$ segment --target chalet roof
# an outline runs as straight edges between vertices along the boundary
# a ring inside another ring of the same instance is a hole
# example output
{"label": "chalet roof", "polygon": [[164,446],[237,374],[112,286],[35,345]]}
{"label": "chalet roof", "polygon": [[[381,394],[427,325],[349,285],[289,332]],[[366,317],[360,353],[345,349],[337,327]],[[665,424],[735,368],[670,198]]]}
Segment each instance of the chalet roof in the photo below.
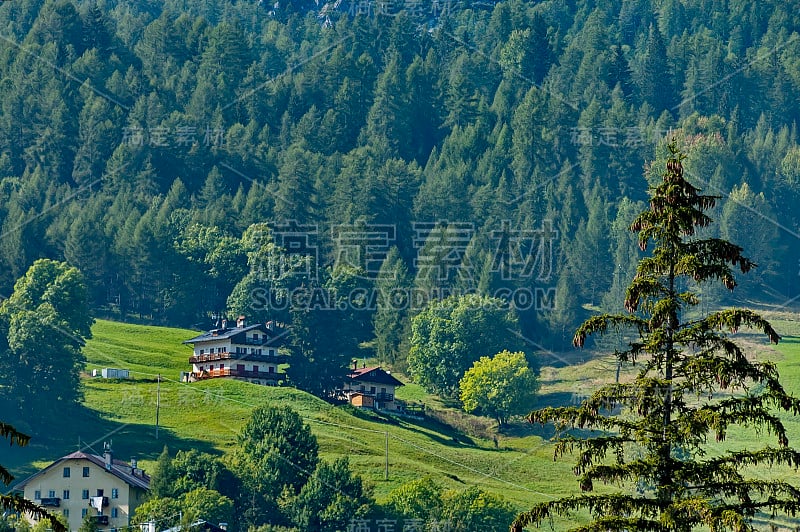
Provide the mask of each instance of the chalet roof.
{"label": "chalet roof", "polygon": [[244,327],[233,327],[214,329],[206,332],[183,342],[183,344],[192,344],[230,339],[240,334],[256,330],[263,333],[267,339],[259,345],[276,345],[288,334],[289,329],[276,325],[272,329],[266,324],[258,323]]}
{"label": "chalet roof", "polygon": [[405,385],[404,384],[388,372],[384,370],[379,366],[375,366],[371,367],[367,367],[354,369],[348,375],[349,379],[360,382],[366,382],[396,386],[396,387]]}
{"label": "chalet roof", "polygon": [[111,468],[107,468],[103,457],[78,451],[60,458],[40,471],[28,477],[15,485],[12,490],[22,490],[30,481],[56,467],[60,464],[68,460],[87,460],[107,472],[117,477],[131,486],[145,490],[149,490],[150,484],[150,477],[142,471],[141,475],[134,475],[131,471],[131,465],[125,462],[118,460],[112,460]]}

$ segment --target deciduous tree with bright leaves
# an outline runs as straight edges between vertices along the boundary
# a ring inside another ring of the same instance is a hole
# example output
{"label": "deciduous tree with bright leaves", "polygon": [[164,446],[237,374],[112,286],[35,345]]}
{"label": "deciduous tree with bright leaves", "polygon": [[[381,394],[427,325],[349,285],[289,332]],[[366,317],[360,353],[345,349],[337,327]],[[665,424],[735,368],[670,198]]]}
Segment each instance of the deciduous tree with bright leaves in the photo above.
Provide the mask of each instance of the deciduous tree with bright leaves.
{"label": "deciduous tree with bright leaves", "polygon": [[481,414],[496,419],[500,427],[506,425],[510,417],[527,413],[534,405],[538,388],[538,383],[535,372],[529,367],[524,351],[512,352],[505,350],[492,357],[481,357],[464,375],[460,382],[460,396],[465,412]]}

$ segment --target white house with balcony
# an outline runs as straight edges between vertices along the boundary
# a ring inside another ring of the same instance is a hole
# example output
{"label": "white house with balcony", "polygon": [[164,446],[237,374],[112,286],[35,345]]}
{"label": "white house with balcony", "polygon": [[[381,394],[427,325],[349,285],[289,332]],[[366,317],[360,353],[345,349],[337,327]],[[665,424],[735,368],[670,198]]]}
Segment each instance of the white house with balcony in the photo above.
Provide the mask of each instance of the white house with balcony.
{"label": "white house with balcony", "polygon": [[183,342],[192,345],[193,353],[189,360],[193,370],[184,377],[188,382],[212,378],[232,378],[262,385],[276,385],[283,380],[284,374],[278,370],[280,365],[287,362],[287,357],[278,353],[278,348],[283,345],[289,330],[272,321],[265,323],[259,323],[247,326],[244,317],[240,317],[237,321],[236,327],[227,327],[227,320],[222,320],[222,326]]}

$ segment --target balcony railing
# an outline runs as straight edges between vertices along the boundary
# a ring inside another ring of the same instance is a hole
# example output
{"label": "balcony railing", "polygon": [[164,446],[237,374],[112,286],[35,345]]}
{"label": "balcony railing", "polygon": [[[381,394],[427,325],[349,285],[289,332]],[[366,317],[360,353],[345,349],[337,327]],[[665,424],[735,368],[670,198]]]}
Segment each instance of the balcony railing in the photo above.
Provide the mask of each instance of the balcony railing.
{"label": "balcony railing", "polygon": [[344,392],[347,397],[351,394],[358,393],[374,398],[375,401],[382,402],[390,402],[394,401],[394,397],[393,393],[378,393],[365,390],[348,389]]}
{"label": "balcony railing", "polygon": [[246,338],[244,343],[246,344],[244,345],[259,345],[257,346],[263,345],[266,341],[267,340],[259,339],[260,340],[255,340],[251,338]]}
{"label": "balcony railing", "polygon": [[274,372],[269,372],[242,370],[234,368],[224,368],[226,369],[205,370],[205,371],[193,374],[199,380],[210,378],[223,377],[231,377],[248,378],[272,380],[276,381],[281,378],[281,374]]}
{"label": "balcony railing", "polygon": [[42,498],[40,502],[41,502],[41,506],[48,507],[59,507],[60,505],[60,498],[54,497],[49,497],[45,498]]}
{"label": "balcony railing", "polygon": [[109,523],[109,516],[107,515],[95,515],[97,516],[92,516],[92,517],[98,525],[108,525]]}
{"label": "balcony railing", "polygon": [[286,359],[282,356],[278,355],[253,354],[229,352],[225,352],[221,353],[206,354],[198,355],[194,355],[189,358],[189,363],[193,364],[217,361],[221,360],[240,359],[247,357],[248,360],[255,360],[267,363],[281,363]]}

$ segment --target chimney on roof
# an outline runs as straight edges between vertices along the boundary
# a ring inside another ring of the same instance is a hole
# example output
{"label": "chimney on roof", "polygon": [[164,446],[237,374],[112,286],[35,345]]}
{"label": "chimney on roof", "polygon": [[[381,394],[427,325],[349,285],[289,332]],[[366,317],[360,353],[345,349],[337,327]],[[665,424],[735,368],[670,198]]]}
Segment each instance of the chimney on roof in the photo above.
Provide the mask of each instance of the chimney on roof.
{"label": "chimney on roof", "polygon": [[221,325],[222,329],[226,329],[227,327],[227,319],[225,318],[223,318],[221,322]]}
{"label": "chimney on roof", "polygon": [[103,455],[105,464],[105,468],[110,470],[113,462],[113,455],[110,442],[104,442],[104,451]]}
{"label": "chimney on roof", "polygon": [[353,360],[353,369],[354,371],[358,369],[357,364],[358,364],[357,360]]}
{"label": "chimney on roof", "polygon": [[244,315],[240,315],[237,320],[237,326],[238,328],[242,328],[245,327],[245,317]]}
{"label": "chimney on roof", "polygon": [[130,462],[131,468],[131,474],[135,475],[138,463],[137,465],[137,459],[134,457],[132,457]]}
{"label": "chimney on roof", "polygon": [[275,324],[274,320],[269,320],[271,321],[267,321],[265,325],[268,331],[273,331],[275,330]]}

